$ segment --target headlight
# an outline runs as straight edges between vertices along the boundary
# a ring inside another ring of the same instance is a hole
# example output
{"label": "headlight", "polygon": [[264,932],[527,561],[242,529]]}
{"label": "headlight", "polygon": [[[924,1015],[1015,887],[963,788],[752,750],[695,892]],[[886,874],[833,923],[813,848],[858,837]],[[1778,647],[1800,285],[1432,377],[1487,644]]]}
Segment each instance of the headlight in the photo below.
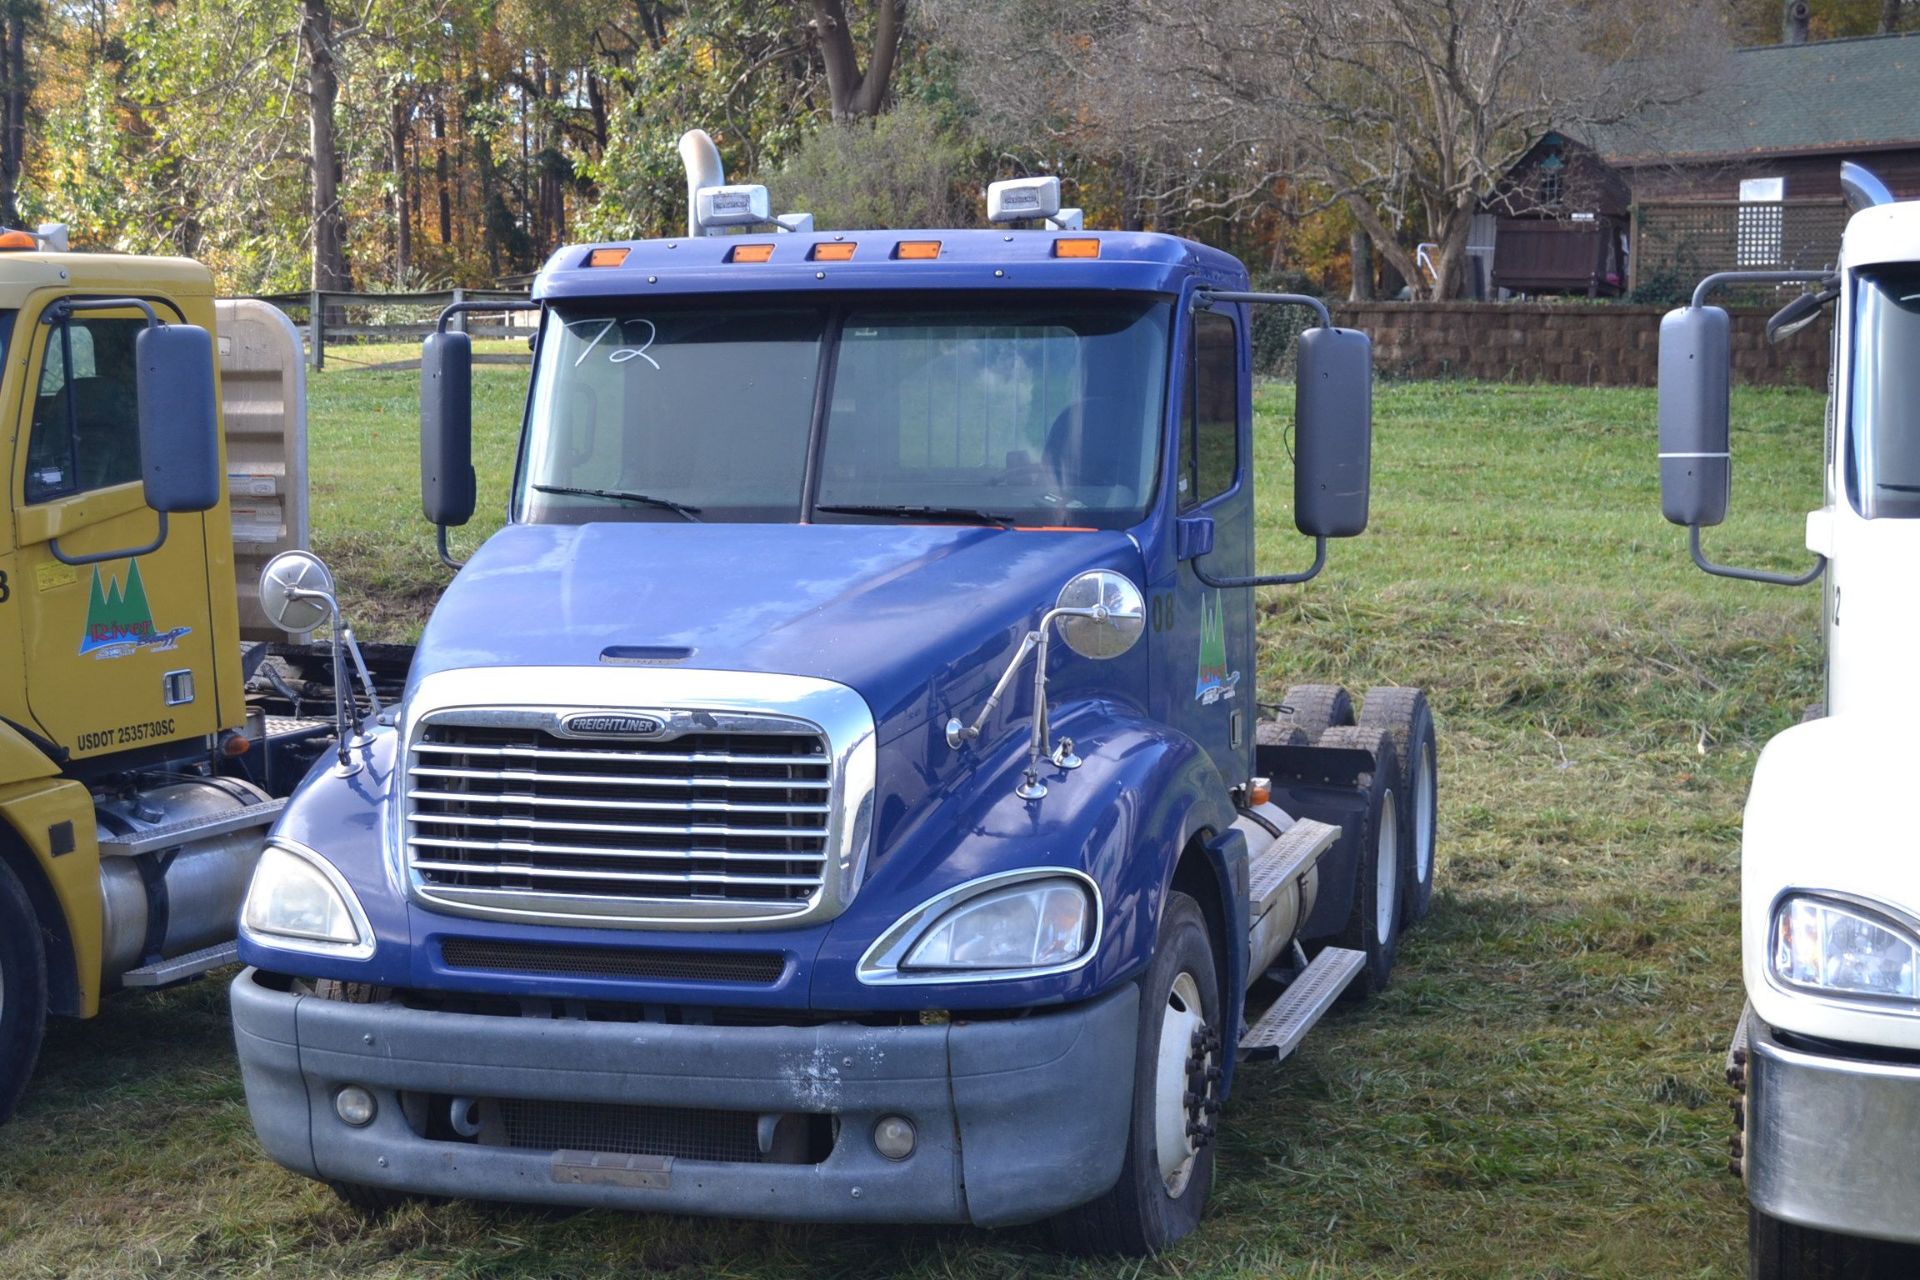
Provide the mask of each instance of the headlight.
{"label": "headlight", "polygon": [[243,927],[274,945],[363,955],[372,953],[371,931],[356,898],[335,869],[321,858],[270,843],[257,864],[242,913]]}
{"label": "headlight", "polygon": [[1098,947],[1103,925],[1098,888],[1084,873],[1070,868],[1044,867],[992,874],[949,888],[903,915],[869,947],[856,968],[861,982],[878,985],[1020,978],[1056,973],[1083,964]]}
{"label": "headlight", "polygon": [[900,966],[904,969],[1020,969],[1047,968],[1072,962],[1085,953],[1091,931],[1091,911],[1087,891],[1077,882],[1065,879],[1046,879],[981,894],[949,909],[912,945]]}
{"label": "headlight", "polygon": [[1772,926],[1771,961],[1774,974],[1785,983],[1836,993],[1905,998],[1916,997],[1916,970],[1920,955],[1920,940],[1910,931],[1868,911],[1819,898],[1793,895],[1778,904]]}

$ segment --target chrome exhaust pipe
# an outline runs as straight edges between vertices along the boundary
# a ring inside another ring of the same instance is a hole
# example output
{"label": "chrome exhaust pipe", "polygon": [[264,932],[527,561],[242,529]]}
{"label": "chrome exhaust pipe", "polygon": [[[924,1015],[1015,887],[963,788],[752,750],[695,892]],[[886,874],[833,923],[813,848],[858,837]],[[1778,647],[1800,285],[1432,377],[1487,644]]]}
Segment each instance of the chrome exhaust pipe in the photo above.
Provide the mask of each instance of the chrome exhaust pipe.
{"label": "chrome exhaust pipe", "polygon": [[688,236],[695,237],[702,235],[698,211],[697,192],[703,188],[724,185],[725,180],[723,164],[716,146],[709,135],[702,129],[690,129],[679,138],[678,148],[687,177],[688,205]]}

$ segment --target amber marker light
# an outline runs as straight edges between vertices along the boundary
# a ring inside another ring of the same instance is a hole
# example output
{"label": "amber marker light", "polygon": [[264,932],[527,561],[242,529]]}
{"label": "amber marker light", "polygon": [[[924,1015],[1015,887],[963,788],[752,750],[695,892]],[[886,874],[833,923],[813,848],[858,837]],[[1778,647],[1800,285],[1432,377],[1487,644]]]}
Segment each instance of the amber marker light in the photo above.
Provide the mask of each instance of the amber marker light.
{"label": "amber marker light", "polygon": [[1058,258],[1097,259],[1100,255],[1100,240],[1093,238],[1059,238],[1054,242],[1053,255]]}
{"label": "amber marker light", "polygon": [[32,234],[24,231],[12,230],[0,234],[0,250],[31,250],[38,247],[38,243]]}
{"label": "amber marker light", "polygon": [[895,258],[903,260],[932,260],[940,257],[941,241],[901,241],[896,245]]}
{"label": "amber marker light", "polygon": [[599,248],[591,251],[586,266],[594,268],[622,266],[629,255],[630,249],[623,247],[616,248]]}
{"label": "amber marker light", "polygon": [[731,249],[727,258],[728,262],[757,264],[769,262],[774,250],[774,245],[770,243],[740,244]]}
{"label": "amber marker light", "polygon": [[835,261],[842,262],[852,260],[857,246],[855,242],[823,242],[815,245],[809,257],[815,261]]}

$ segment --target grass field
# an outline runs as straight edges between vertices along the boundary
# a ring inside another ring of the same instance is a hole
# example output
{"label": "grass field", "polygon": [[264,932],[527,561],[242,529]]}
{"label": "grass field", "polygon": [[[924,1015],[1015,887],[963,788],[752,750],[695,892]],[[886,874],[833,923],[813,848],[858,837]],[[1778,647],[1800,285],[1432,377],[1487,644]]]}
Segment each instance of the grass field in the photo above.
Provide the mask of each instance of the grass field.
{"label": "grass field", "polygon": [[[55,1025],[21,1117],[0,1135],[0,1276],[357,1277],[791,1276],[1686,1277],[1736,1274],[1745,1250],[1742,1196],[1723,1166],[1729,1127],[1720,1058],[1741,1001],[1736,934],[1738,821],[1756,750],[1818,696],[1817,594],[1708,580],[1689,565],[1682,535],[1657,517],[1652,393],[1444,383],[1384,385],[1378,393],[1374,525],[1363,539],[1335,545],[1326,575],[1308,586],[1262,593],[1262,696],[1304,679],[1426,684],[1441,720],[1441,882],[1431,920],[1404,944],[1394,986],[1372,1005],[1333,1017],[1284,1067],[1248,1070],[1226,1115],[1214,1207],[1200,1234],[1145,1266],[1060,1263],[1029,1233],[808,1228],[590,1214],[565,1218],[468,1205],[409,1210],[384,1225],[361,1225],[321,1188],[278,1170],[252,1142],[219,985],[116,999],[95,1023]],[[312,383],[316,544],[338,570],[362,636],[408,639],[446,578],[418,516],[414,374],[326,373]],[[1807,392],[1736,394],[1736,520],[1709,540],[1722,560],[1797,565],[1801,513],[1816,502],[1821,402]],[[1308,547],[1290,534],[1278,386],[1262,394],[1263,562],[1272,569],[1304,563]],[[518,417],[519,371],[483,370],[482,509],[498,511]]]}

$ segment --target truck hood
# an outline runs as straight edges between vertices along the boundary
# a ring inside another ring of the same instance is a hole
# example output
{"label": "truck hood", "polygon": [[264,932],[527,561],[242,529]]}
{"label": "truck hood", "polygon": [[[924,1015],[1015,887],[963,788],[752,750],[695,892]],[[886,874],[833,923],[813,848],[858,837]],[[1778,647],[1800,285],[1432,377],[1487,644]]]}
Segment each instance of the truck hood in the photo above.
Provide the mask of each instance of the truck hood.
{"label": "truck hood", "polygon": [[1113,566],[1140,582],[1143,565],[1134,542],[1119,532],[1020,531],[973,527],[878,525],[709,525],[633,522],[509,526],[493,536],[456,576],[437,606],[416,653],[411,681],[447,669],[503,666],[587,666],[633,662],[814,676],[851,686],[865,698],[885,739],[996,676],[1011,647],[1075,572]]}

